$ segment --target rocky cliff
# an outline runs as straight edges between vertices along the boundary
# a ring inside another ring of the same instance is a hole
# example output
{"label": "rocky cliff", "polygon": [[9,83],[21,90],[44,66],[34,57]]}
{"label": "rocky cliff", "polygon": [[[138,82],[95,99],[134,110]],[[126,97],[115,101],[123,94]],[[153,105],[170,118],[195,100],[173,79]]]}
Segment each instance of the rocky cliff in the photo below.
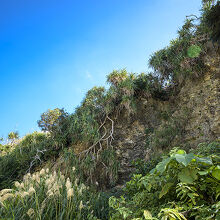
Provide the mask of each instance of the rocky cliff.
{"label": "rocky cliff", "polygon": [[129,179],[129,175],[135,169],[131,162],[140,159],[149,160],[152,154],[164,151],[168,146],[169,148],[180,146],[186,149],[197,147],[199,143],[215,141],[219,138],[220,130],[220,62],[219,55],[215,57],[210,57],[206,63],[208,68],[206,74],[197,80],[187,80],[185,84],[180,91],[177,96],[171,98],[167,101],[156,100],[151,98],[138,100],[139,101],[136,113],[130,117],[126,116],[126,112],[119,117],[115,126],[113,146],[116,148],[116,152],[120,161],[119,179],[118,183],[120,184]]}

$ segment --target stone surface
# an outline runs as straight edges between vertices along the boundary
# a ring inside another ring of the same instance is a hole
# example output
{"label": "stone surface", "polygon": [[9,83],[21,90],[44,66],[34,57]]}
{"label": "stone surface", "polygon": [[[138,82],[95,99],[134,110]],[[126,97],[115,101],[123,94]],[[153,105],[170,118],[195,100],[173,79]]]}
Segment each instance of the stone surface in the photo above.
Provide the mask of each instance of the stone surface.
{"label": "stone surface", "polygon": [[171,145],[176,146],[176,144],[182,143],[186,146],[195,147],[200,143],[213,141],[219,139],[220,129],[220,60],[218,56],[212,61],[209,70],[201,79],[192,81],[188,80],[176,98],[168,101],[160,101],[149,99],[141,99],[137,106],[137,113],[130,118],[129,120],[125,114],[120,116],[117,120],[115,127],[114,138],[113,145],[116,149],[117,154],[121,164],[121,167],[119,171],[119,179],[118,184],[122,184],[129,179],[129,175],[134,171],[134,168],[131,161],[139,159],[150,160],[151,150],[146,148],[146,137],[145,130],[148,128],[158,129],[166,123],[160,116],[161,112],[167,110],[172,112],[172,116],[177,118],[184,114],[187,108],[188,116],[186,123],[184,126],[184,133],[176,136]]}

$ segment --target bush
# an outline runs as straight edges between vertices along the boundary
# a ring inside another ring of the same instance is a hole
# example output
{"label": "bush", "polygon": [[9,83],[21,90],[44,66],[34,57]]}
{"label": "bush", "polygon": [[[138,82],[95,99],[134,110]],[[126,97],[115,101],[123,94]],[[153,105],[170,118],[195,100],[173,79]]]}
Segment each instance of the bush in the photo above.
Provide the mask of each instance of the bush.
{"label": "bush", "polygon": [[220,205],[220,169],[219,165],[220,159],[219,155],[214,154],[207,157],[200,155],[196,155],[192,153],[187,154],[184,150],[173,149],[168,156],[164,157],[162,161],[157,164],[150,172],[145,175],[138,174],[133,176],[132,180],[127,183],[124,190],[125,194],[122,198],[110,197],[109,204],[113,209],[111,219],[159,219],[186,219],[217,219],[220,217],[219,213]]}
{"label": "bush", "polygon": [[207,31],[211,32],[210,33],[211,39],[219,44],[220,44],[220,2],[215,0],[214,1],[210,1],[210,0],[208,1],[204,1],[203,6],[203,16],[202,23],[205,28],[206,26]]}
{"label": "bush", "polygon": [[10,187],[13,182],[14,181],[20,178],[27,172],[31,170],[32,171],[34,167],[38,166],[44,161],[52,157],[57,154],[54,148],[53,142],[48,134],[35,132],[32,134],[28,134],[16,145],[12,151],[7,154],[0,157],[0,189],[6,187]]}
{"label": "bush", "polygon": [[81,183],[74,172],[74,166],[71,174],[71,178],[67,178],[61,173],[51,173],[48,169],[44,169],[31,175],[30,173],[26,174],[23,179],[23,182],[15,182],[13,189],[3,189],[0,193],[0,217],[4,219],[52,219],[88,219],[92,220],[99,219],[107,219],[108,215],[108,195],[103,193],[96,193],[88,187]]}
{"label": "bush", "polygon": [[68,131],[68,125],[69,127],[68,120],[68,113],[63,110],[65,109],[54,108],[56,109],[52,110],[49,109],[41,115],[41,119],[38,121],[38,125],[41,129],[43,131],[49,132],[51,136],[55,142],[54,144],[55,144],[57,149],[61,147],[63,147],[62,148],[70,143]]}
{"label": "bush", "polygon": [[100,154],[98,158],[95,157],[91,154],[79,159],[72,151],[66,151],[64,155],[65,161],[66,173],[70,175],[70,171],[69,168],[73,166],[76,168],[76,172],[81,181],[91,184],[95,186],[99,189],[104,189],[109,188],[115,185],[116,181],[118,180],[118,176],[119,162],[116,155],[115,151],[112,149],[104,149]]}
{"label": "bush", "polygon": [[205,70],[205,66],[203,62],[202,56],[204,55],[204,43],[207,42],[208,38],[202,39],[202,34],[197,32],[197,26],[192,22],[196,19],[192,19],[187,18],[182,28],[178,31],[178,35],[177,39],[171,41],[169,46],[165,48],[154,53],[151,57],[149,61],[149,65],[153,68],[156,73],[160,75],[160,78],[164,85],[167,81],[172,85],[182,85],[186,78],[197,78],[201,76]]}
{"label": "bush", "polygon": [[175,87],[184,85],[185,79],[193,79],[201,77],[205,73],[206,67],[204,61],[204,56],[206,55],[207,47],[207,42],[211,40],[219,42],[220,36],[220,27],[219,23],[220,19],[220,15],[219,11],[220,5],[219,1],[208,0],[203,2],[203,6],[202,11],[200,19],[199,17],[193,15],[187,17],[183,26],[178,32],[178,37],[170,42],[170,45],[165,48],[154,53],[149,60],[149,66],[154,69],[154,74],[159,76],[163,86],[167,84]]}

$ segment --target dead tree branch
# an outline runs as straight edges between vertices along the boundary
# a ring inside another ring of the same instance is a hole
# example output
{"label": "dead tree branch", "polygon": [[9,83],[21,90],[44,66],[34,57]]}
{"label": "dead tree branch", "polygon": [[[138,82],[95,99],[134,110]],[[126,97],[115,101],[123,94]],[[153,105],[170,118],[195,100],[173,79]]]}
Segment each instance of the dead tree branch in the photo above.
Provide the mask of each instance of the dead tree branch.
{"label": "dead tree branch", "polygon": [[42,162],[40,158],[40,157],[39,153],[44,154],[44,152],[48,151],[45,149],[41,150],[37,149],[37,152],[30,164],[29,169],[26,171],[30,173],[31,169],[36,162],[38,161]]}
{"label": "dead tree branch", "polygon": [[[81,156],[82,155],[86,156],[90,153],[93,152],[94,155],[95,153],[98,158],[100,152],[102,151],[103,147],[102,143],[105,142],[106,142],[107,149],[109,146],[112,147],[112,142],[114,139],[113,135],[114,131],[114,121],[107,115],[104,120],[100,126],[98,130],[99,132],[102,128],[104,129],[104,133],[98,141],[97,141],[91,146],[87,149],[79,153],[79,160]],[[111,128],[109,132],[109,134],[107,131],[106,127],[103,125],[105,125],[107,120],[109,120],[111,123]],[[97,149],[97,146],[99,146],[99,149]],[[108,134],[107,136],[107,132]]]}

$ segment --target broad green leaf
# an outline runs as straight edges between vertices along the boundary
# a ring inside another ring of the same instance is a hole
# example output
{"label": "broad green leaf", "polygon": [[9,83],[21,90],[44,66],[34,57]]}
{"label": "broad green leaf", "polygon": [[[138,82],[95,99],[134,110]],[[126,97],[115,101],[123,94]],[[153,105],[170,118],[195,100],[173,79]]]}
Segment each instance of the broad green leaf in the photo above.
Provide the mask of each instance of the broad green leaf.
{"label": "broad green leaf", "polygon": [[216,169],[212,171],[212,176],[218,180],[220,180],[220,169]]}
{"label": "broad green leaf", "polygon": [[159,195],[159,198],[161,198],[165,195],[166,195],[170,188],[173,184],[174,183],[168,183],[164,185]]}
{"label": "broad green leaf", "polygon": [[156,167],[156,170],[161,173],[163,173],[166,169],[167,166],[172,159],[171,157],[165,159],[159,163],[158,164]]}
{"label": "broad green leaf", "polygon": [[206,175],[210,172],[206,171],[199,171],[198,173],[201,175]]}
{"label": "broad green leaf", "polygon": [[178,162],[184,164],[182,165],[187,166],[192,160],[193,159],[196,157],[191,153],[189,154],[185,154],[187,155],[181,154],[175,154],[175,157]]}
{"label": "broad green leaf", "polygon": [[194,182],[198,177],[197,175],[198,171],[194,169],[186,168],[184,168],[178,175],[179,180],[184,183],[190,184]]}
{"label": "broad green leaf", "polygon": [[209,158],[201,157],[203,158],[197,157],[195,157],[196,161],[202,163],[212,165],[213,164],[211,159]]}

